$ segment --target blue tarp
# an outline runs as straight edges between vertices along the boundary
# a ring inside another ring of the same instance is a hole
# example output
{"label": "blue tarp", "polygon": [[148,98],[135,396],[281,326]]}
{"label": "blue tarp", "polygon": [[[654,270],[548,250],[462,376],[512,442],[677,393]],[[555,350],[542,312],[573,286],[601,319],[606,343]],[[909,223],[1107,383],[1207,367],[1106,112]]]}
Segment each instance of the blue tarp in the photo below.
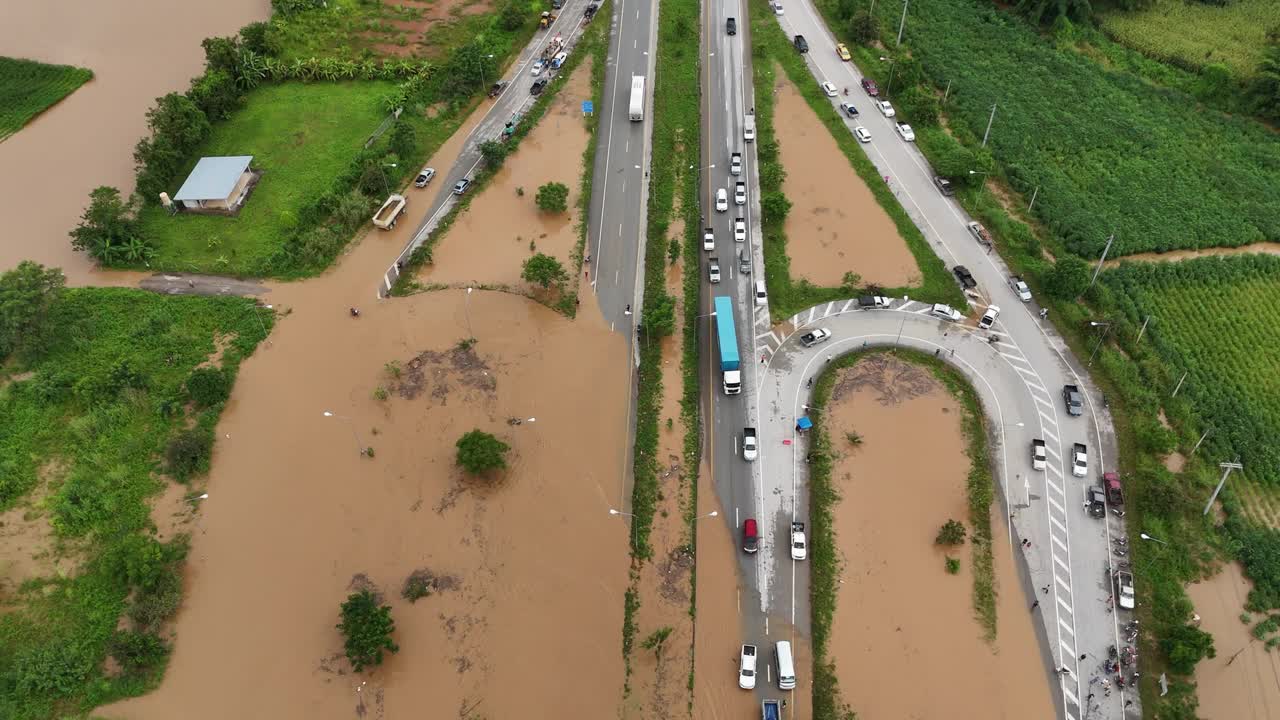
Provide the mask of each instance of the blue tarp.
{"label": "blue tarp", "polygon": [[797,422],[797,429],[802,430],[806,430],[810,429],[813,425],[812,421],[806,416],[800,418]]}

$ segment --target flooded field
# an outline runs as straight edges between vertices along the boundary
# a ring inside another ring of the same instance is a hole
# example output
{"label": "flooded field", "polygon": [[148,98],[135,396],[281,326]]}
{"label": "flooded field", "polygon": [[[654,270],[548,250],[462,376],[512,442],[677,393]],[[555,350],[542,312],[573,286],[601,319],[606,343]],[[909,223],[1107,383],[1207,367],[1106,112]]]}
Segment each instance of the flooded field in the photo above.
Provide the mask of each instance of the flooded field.
{"label": "flooded field", "polygon": [[1251,635],[1250,628],[1263,617],[1254,615],[1251,624],[1242,623],[1240,619],[1251,585],[1238,564],[1229,562],[1213,578],[1187,586],[1188,593],[1202,619],[1201,629],[1213,635],[1216,657],[1202,660],[1196,667],[1195,678],[1198,688],[1199,707],[1197,715],[1207,720],[1262,720],[1280,715],[1280,657]]}
{"label": "flooded field", "polygon": [[[829,409],[834,446],[841,456],[832,472],[843,498],[835,510],[835,531],[844,566],[830,645],[843,697],[863,719],[972,717],[1005,718],[1052,717],[1054,710],[1046,668],[1010,550],[1002,521],[993,527],[998,607],[998,638],[993,647],[984,641],[972,607],[971,551],[967,546],[947,551],[933,543],[940,526],[950,518],[969,523],[965,486],[968,464],[961,428],[961,406],[926,369],[878,356],[842,372]],[[951,576],[943,567],[948,554],[961,560],[960,573]],[[855,447],[845,437],[850,431],[862,437]],[[920,451],[926,437],[927,452]]]}
{"label": "flooded field", "polygon": [[[574,71],[540,123],[531,131],[484,190],[458,218],[450,232],[440,240],[433,252],[434,264],[422,268],[417,279],[426,284],[505,286],[521,291],[532,291],[534,286],[520,279],[523,261],[537,252],[557,257],[566,268],[572,270],[571,255],[578,241],[576,205],[580,194],[581,157],[590,139],[581,114],[581,102],[591,98],[591,61],[585,61]],[[538,187],[549,182],[559,182],[569,186],[568,212],[554,215],[540,211],[534,202]]]}
{"label": "flooded field", "polygon": [[1122,262],[1126,261],[1141,262],[1161,262],[1178,261],[1203,257],[1224,257],[1245,254],[1261,254],[1280,255],[1280,243],[1272,242],[1261,242],[1238,247],[1228,248],[1208,248],[1196,250],[1176,250],[1163,253],[1140,253],[1113,260],[1109,260],[1104,263],[1107,268],[1117,267]]}
{"label": "flooded field", "polygon": [[920,274],[913,256],[891,220],[847,160],[830,133],[782,72],[777,72],[774,119],[782,164],[787,172],[782,189],[793,205],[784,224],[793,282],[804,278],[818,286],[839,286],[846,271],[861,275],[863,283],[899,287],[918,283]]}
{"label": "flooded field", "polygon": [[68,236],[88,203],[88,192],[100,185],[113,185],[127,195],[133,190],[133,147],[146,131],[145,114],[156,98],[170,91],[185,91],[190,79],[203,70],[202,38],[232,34],[245,24],[266,18],[270,12],[269,0],[223,0],[217,3],[182,3],[181,10],[158,0],[118,0],[107,3],[88,3],[75,0],[43,0],[39,2],[10,2],[0,7],[0,54],[92,69],[95,78],[0,145],[0,166],[9,171],[0,175],[0,216],[5,220],[5,241],[0,244],[0,270],[9,269],[25,258],[63,269],[72,285],[135,285],[140,275],[95,270],[86,255],[72,251]]}

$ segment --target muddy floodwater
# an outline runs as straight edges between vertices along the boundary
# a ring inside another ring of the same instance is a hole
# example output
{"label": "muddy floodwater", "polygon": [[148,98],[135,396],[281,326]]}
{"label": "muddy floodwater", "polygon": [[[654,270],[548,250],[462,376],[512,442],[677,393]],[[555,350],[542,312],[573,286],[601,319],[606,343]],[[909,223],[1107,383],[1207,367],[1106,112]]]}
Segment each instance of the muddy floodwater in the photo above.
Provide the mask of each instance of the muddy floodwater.
{"label": "muddy floodwater", "polygon": [[919,283],[920,274],[914,258],[890,217],[882,209],[821,121],[781,71],[776,73],[774,121],[781,161],[786,173],[782,190],[793,204],[784,224],[793,280],[806,279],[818,286],[838,286],[847,271],[860,275],[864,284],[900,287]]}
{"label": "muddy floodwater", "polygon": [[88,203],[89,191],[101,185],[117,186],[126,196],[133,190],[133,147],[146,131],[145,115],[155,99],[171,91],[185,91],[191,78],[202,73],[204,57],[200,42],[207,37],[233,34],[246,24],[269,17],[269,0],[228,0],[174,3],[157,0],[114,0],[105,3],[74,0],[0,3],[0,54],[92,69],[95,78],[0,144],[0,218],[4,218],[4,241],[0,243],[0,271],[27,259],[62,268],[71,284],[135,285],[139,274],[100,271],[93,267],[86,255],[72,251],[68,236]]}
{"label": "muddy floodwater", "polygon": [[1272,242],[1260,242],[1238,247],[1226,248],[1207,248],[1195,250],[1175,250],[1163,253],[1148,252],[1130,255],[1114,260],[1109,260],[1104,264],[1109,268],[1116,267],[1123,262],[1163,262],[1178,261],[1203,257],[1223,257],[1246,254],[1259,254],[1280,255],[1280,243]]}
{"label": "muddy floodwater", "polygon": [[1199,702],[1197,716],[1208,720],[1261,720],[1280,717],[1280,657],[1251,635],[1251,627],[1265,618],[1253,614],[1249,625],[1240,621],[1251,585],[1236,562],[1223,566],[1217,576],[1187,587],[1197,613],[1201,615],[1201,629],[1213,635],[1216,657],[1202,660],[1196,667],[1195,677]]}
{"label": "muddy floodwater", "polygon": [[[880,355],[843,371],[828,409],[833,446],[841,456],[832,472],[843,498],[834,511],[837,544],[844,563],[830,645],[843,698],[865,720],[909,718],[1043,718],[1055,715],[1046,668],[1009,547],[1004,523],[995,523],[995,571],[999,594],[997,641],[988,645],[973,612],[970,546],[944,550],[933,543],[940,526],[950,518],[969,524],[965,486],[969,463],[961,430],[962,408],[927,370]],[[958,575],[947,574],[943,566],[948,553],[962,562]],[[861,435],[861,445],[853,446],[846,438],[848,431]]]}
{"label": "muddy floodwater", "polygon": [[[534,287],[520,278],[523,262],[535,253],[551,254],[570,270],[576,267],[570,257],[578,239],[577,222],[581,159],[590,139],[581,114],[581,103],[591,97],[591,62],[582,62],[570,77],[539,124],[529,133],[484,190],[459,217],[450,232],[438,242],[433,252],[433,263],[422,270],[417,278],[427,284],[502,286],[531,291]],[[569,187],[568,213],[550,214],[540,211],[534,201],[539,187],[550,182],[560,182]]]}

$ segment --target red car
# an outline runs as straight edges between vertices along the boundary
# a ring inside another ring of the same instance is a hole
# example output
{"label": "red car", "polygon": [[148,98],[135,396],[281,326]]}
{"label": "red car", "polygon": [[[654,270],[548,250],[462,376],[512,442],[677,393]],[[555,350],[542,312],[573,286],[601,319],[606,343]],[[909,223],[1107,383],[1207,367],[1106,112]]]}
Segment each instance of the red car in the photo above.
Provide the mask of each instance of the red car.
{"label": "red car", "polygon": [[875,82],[869,78],[864,78],[861,82],[862,87],[869,96],[874,97],[878,97],[878,88]]}
{"label": "red car", "polygon": [[749,518],[744,520],[742,532],[743,542],[743,550],[747,553],[755,553],[758,549],[758,532],[756,519]]}

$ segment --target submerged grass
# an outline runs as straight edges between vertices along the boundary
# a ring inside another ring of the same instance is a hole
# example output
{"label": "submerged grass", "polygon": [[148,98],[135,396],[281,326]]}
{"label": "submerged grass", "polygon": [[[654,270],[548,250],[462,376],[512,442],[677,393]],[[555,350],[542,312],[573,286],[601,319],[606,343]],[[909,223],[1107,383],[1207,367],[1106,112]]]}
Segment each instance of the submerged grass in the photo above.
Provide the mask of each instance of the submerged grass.
{"label": "submerged grass", "polygon": [[31,120],[69,95],[94,76],[91,70],[69,66],[44,64],[29,60],[0,57],[0,141],[15,133]]}

